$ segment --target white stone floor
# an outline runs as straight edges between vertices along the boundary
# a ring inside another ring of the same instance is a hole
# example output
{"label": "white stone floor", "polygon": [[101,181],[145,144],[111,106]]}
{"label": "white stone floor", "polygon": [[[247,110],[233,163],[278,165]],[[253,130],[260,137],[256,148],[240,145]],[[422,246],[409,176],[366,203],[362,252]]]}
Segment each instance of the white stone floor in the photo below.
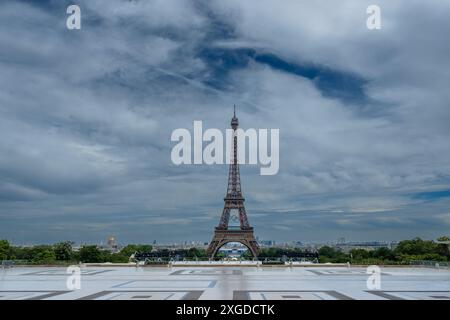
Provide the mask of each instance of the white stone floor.
{"label": "white stone floor", "polygon": [[295,267],[291,268],[269,267],[182,267],[128,267],[103,266],[99,267],[82,267],[81,272],[81,290],[68,290],[66,283],[70,274],[66,274],[66,268],[58,267],[15,267],[7,269],[0,269],[0,299],[45,299],[49,300],[74,299],[185,299],[189,300],[202,299],[224,300],[267,299],[306,299],[310,300],[325,299],[364,299],[368,300],[391,299],[443,299],[450,300],[450,269],[414,268],[381,268],[380,290],[368,290],[366,282],[369,276],[365,268],[329,267]]}

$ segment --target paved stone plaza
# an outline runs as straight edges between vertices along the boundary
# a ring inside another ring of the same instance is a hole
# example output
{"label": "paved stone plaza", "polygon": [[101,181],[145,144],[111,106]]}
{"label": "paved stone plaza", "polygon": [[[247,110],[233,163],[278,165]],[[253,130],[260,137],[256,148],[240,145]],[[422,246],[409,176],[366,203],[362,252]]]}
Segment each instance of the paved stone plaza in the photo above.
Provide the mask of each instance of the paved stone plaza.
{"label": "paved stone plaza", "polygon": [[450,300],[450,270],[446,269],[398,267],[381,269],[381,290],[368,290],[366,283],[368,276],[365,268],[329,267],[295,267],[291,268],[271,267],[181,267],[127,267],[104,266],[100,267],[82,267],[81,272],[81,289],[69,291],[66,285],[68,275],[65,268],[57,267],[17,267],[0,270],[0,299],[44,299],[48,300],[71,299],[107,300],[114,299],[182,299],[186,300],[205,299],[231,300],[262,299],[306,299],[311,300],[334,299],[443,299]]}

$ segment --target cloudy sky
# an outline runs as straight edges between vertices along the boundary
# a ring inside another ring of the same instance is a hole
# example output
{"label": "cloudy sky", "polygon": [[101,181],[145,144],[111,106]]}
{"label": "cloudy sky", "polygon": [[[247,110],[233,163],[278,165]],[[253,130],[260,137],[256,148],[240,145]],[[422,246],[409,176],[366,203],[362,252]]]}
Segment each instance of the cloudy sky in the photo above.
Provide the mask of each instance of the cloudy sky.
{"label": "cloudy sky", "polygon": [[[78,242],[105,242],[108,235],[116,235],[120,243],[132,242],[209,240],[222,211],[227,179],[227,165],[175,166],[171,161],[171,132],[178,128],[192,129],[194,120],[202,120],[204,127],[227,129],[235,103],[242,128],[280,128],[280,170],[276,176],[260,176],[258,165],[240,168],[249,219],[260,239],[314,241],[326,241],[344,237],[349,240],[397,240],[419,236],[430,239],[450,232],[450,44],[450,2],[438,0],[375,1],[382,8],[382,30],[368,30],[366,9],[374,0],[331,1],[269,0],[239,1],[136,0],[22,1],[3,0],[0,4],[0,237],[19,243],[42,243],[70,240]],[[66,6],[75,3],[81,7],[82,30],[66,29]]]}

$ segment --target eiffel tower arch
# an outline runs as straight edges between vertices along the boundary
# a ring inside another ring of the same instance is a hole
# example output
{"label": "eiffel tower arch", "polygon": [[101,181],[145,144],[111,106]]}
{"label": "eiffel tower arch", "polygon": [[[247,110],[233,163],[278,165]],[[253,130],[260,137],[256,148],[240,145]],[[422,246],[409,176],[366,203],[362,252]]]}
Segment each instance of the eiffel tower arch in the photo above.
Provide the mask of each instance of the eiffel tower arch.
{"label": "eiffel tower arch", "polygon": [[[259,247],[254,235],[253,227],[250,226],[244,204],[245,199],[242,194],[240,179],[240,174],[237,156],[238,145],[237,140],[236,130],[239,124],[235,111],[231,122],[231,126],[233,130],[233,144],[232,157],[229,170],[227,193],[224,199],[225,205],[218,225],[215,229],[213,238],[208,247],[207,253],[211,258],[215,256],[221,247],[230,242],[237,242],[245,245],[256,259],[259,253]],[[239,226],[229,226],[231,210],[238,211]]]}

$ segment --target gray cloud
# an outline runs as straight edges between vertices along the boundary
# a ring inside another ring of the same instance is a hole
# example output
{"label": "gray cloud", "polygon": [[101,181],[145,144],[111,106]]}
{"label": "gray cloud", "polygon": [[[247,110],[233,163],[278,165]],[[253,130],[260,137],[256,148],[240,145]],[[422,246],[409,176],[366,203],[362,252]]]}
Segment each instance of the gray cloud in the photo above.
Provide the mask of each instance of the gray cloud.
{"label": "gray cloud", "polygon": [[[440,1],[381,2],[383,29],[369,32],[365,27],[367,1],[318,2],[286,1],[226,1],[98,1],[78,1],[83,13],[82,31],[65,30],[65,7],[63,2],[3,1],[0,7],[0,237],[20,242],[47,242],[69,239],[77,241],[100,241],[112,233],[124,242],[133,241],[208,240],[221,212],[227,177],[227,166],[174,166],[170,161],[170,133],[178,127],[191,128],[194,120],[203,120],[205,127],[227,128],[233,103],[238,104],[238,116],[243,127],[281,128],[280,173],[275,176],[259,176],[256,166],[243,167],[241,171],[249,218],[261,238],[281,240],[332,240],[340,236],[356,239],[398,239],[416,236],[435,237],[448,231],[448,198],[424,199],[413,195],[450,189],[449,107],[449,45],[444,31],[450,28],[446,15],[450,5]],[[343,91],[339,78],[320,87],[317,77],[296,72],[275,63],[306,68],[312,66],[361,79],[361,88],[345,87],[347,91],[360,90],[366,99],[344,99],[331,91]],[[243,49],[276,57],[276,63],[247,58],[236,54]],[[227,49],[219,56],[200,54],[217,49]]]}

